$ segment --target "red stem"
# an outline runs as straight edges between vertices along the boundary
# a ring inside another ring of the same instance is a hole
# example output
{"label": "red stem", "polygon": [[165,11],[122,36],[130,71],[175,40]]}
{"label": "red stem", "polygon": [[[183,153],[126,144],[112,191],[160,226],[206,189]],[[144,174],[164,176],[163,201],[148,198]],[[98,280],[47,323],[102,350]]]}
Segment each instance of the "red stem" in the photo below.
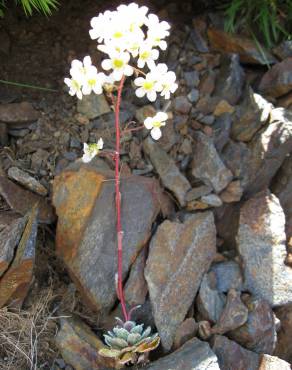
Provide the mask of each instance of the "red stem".
{"label": "red stem", "polygon": [[124,83],[125,77],[123,76],[119,84],[117,98],[115,106],[115,118],[116,140],[115,167],[115,175],[116,213],[117,220],[116,225],[117,236],[118,252],[118,288],[117,286],[118,295],[122,308],[123,315],[126,322],[128,319],[128,315],[126,307],[123,288],[122,269],[123,254],[122,241],[123,234],[121,222],[121,204],[120,181],[120,175],[119,171],[120,161],[120,127],[119,116],[121,100],[121,95]]}

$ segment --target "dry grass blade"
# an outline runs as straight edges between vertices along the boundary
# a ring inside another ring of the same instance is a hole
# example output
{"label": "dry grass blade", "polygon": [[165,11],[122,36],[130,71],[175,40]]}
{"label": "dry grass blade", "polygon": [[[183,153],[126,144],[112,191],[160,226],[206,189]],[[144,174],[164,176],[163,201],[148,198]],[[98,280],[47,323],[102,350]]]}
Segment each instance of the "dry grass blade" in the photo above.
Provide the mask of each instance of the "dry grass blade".
{"label": "dry grass blade", "polygon": [[46,288],[40,295],[33,306],[26,310],[16,311],[12,311],[5,307],[0,310],[0,366],[1,370],[37,370],[43,365],[43,361],[48,362],[50,359],[50,353],[53,361],[56,353],[53,340],[57,329],[57,317],[54,317],[50,307],[54,299],[52,288]]}

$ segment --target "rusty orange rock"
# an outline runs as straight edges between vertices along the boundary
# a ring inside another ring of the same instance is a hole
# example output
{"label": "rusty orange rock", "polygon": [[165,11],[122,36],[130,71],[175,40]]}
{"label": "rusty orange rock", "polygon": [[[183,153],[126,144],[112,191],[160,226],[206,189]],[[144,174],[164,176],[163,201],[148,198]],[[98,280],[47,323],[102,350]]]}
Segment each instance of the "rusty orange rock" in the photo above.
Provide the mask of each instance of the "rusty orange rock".
{"label": "rusty orange rock", "polygon": [[36,205],[27,217],[27,222],[20,241],[17,248],[16,254],[10,267],[4,274],[0,281],[0,307],[9,304],[20,308],[28,292],[32,280],[35,255],[35,244],[37,233],[37,214],[38,210]]}

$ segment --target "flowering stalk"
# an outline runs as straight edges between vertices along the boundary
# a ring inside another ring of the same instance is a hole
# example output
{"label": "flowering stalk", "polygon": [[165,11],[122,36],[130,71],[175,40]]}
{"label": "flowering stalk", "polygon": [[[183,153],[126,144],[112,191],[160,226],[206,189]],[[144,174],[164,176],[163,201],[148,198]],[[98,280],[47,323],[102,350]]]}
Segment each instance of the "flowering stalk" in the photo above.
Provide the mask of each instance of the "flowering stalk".
{"label": "flowering stalk", "polygon": [[118,255],[118,278],[117,287],[118,297],[122,306],[122,310],[125,321],[129,320],[128,319],[128,315],[126,307],[123,288],[122,273],[122,267],[123,253],[122,242],[123,234],[121,222],[121,204],[120,181],[119,165],[120,161],[120,126],[119,117],[121,98],[122,91],[124,83],[125,77],[123,76],[120,82],[118,89],[117,98],[115,106],[115,119],[116,141],[115,166],[115,188],[116,210],[116,229],[117,233]]}

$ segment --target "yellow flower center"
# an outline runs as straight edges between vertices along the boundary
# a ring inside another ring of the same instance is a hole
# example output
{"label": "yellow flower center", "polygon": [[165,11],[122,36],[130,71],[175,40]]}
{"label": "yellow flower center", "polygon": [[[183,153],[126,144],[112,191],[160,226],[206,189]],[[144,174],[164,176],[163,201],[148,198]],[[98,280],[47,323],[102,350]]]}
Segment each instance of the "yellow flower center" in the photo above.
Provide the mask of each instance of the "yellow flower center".
{"label": "yellow flower center", "polygon": [[119,31],[118,31],[114,33],[113,36],[114,38],[118,39],[123,37],[123,33]]}
{"label": "yellow flower center", "polygon": [[113,66],[118,69],[123,67],[124,63],[122,59],[114,59],[113,62]]}
{"label": "yellow flower center", "polygon": [[159,127],[157,128],[161,127],[161,122],[160,121],[157,121],[153,122],[153,127]]}
{"label": "yellow flower center", "polygon": [[146,90],[152,90],[153,86],[154,86],[154,82],[150,81],[147,81],[143,83],[143,88]]}
{"label": "yellow flower center", "polygon": [[141,55],[140,53],[140,58],[146,60],[149,58],[150,54],[150,52],[148,51],[144,51]]}
{"label": "yellow flower center", "polygon": [[96,84],[96,79],[89,79],[88,81],[88,85],[93,86]]}

